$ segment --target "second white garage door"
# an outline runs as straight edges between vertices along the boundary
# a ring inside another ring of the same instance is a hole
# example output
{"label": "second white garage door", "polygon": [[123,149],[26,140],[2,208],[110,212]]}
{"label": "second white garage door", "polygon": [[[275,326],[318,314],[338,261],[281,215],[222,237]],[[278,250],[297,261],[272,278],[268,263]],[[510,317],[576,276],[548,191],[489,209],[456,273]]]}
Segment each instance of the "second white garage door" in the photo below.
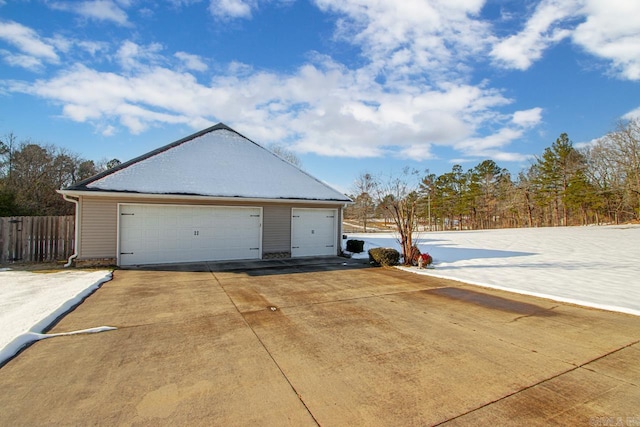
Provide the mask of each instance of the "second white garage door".
{"label": "second white garage door", "polygon": [[127,265],[241,259],[261,259],[261,237],[262,209],[251,207],[216,207],[165,205],[145,205],[121,204],[119,210],[119,265]]}
{"label": "second white garage door", "polygon": [[337,237],[338,211],[334,209],[293,208],[292,211],[292,226],[291,230],[292,248],[291,252],[292,257],[337,255]]}

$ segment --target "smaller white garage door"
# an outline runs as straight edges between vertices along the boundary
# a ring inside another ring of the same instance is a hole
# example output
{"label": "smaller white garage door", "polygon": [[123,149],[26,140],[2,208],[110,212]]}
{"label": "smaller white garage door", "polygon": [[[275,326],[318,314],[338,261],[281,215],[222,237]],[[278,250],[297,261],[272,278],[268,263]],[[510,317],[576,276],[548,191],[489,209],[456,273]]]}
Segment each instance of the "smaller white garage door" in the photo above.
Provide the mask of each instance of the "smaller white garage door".
{"label": "smaller white garage door", "polygon": [[129,265],[243,259],[259,259],[261,255],[261,237],[262,209],[257,207],[215,207],[207,206],[147,205],[121,204],[119,211],[119,265]]}
{"label": "smaller white garage door", "polygon": [[292,257],[317,256],[337,255],[337,239],[338,211],[334,209],[294,208],[292,211],[292,227],[291,231],[292,247],[291,251]]}

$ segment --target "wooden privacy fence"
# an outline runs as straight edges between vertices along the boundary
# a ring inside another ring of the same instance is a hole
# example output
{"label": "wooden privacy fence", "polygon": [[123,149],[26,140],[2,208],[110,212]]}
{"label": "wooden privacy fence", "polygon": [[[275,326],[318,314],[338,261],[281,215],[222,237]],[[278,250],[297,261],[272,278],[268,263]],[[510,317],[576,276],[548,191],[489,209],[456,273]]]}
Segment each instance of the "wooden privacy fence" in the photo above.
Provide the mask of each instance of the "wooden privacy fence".
{"label": "wooden privacy fence", "polygon": [[72,255],[74,250],[75,228],[75,216],[33,216],[31,217],[0,217],[0,224],[0,265],[12,262],[52,262],[66,259]]}

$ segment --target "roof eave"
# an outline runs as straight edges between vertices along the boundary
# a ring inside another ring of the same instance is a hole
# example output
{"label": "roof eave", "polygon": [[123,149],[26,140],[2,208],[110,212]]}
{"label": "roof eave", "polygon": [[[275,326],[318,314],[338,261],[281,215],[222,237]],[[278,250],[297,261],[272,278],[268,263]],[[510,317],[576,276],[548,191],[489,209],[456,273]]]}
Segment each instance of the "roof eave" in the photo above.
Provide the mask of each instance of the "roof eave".
{"label": "roof eave", "polygon": [[127,199],[143,198],[148,199],[156,199],[160,200],[167,199],[192,200],[223,201],[264,202],[269,202],[274,203],[283,202],[295,204],[316,204],[337,205],[354,204],[350,199],[343,200],[333,199],[277,198],[244,197],[240,196],[216,196],[198,195],[154,193],[125,192],[117,191],[97,191],[93,190],[87,191],[67,189],[56,190],[59,194],[73,197],[90,196],[107,197]]}

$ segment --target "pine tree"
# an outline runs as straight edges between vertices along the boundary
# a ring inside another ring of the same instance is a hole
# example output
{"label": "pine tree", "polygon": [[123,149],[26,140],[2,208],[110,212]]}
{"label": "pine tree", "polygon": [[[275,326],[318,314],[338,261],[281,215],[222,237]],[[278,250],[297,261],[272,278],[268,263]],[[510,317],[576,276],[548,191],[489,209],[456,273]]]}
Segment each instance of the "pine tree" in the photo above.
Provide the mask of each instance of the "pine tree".
{"label": "pine tree", "polygon": [[[563,197],[566,192],[571,179],[585,164],[584,158],[573,146],[566,133],[562,133],[558,139],[549,147],[545,148],[542,157],[537,160],[538,171],[539,199],[547,208],[551,210],[552,225],[567,225],[569,213],[563,203]],[[562,212],[562,220],[559,213]]]}

